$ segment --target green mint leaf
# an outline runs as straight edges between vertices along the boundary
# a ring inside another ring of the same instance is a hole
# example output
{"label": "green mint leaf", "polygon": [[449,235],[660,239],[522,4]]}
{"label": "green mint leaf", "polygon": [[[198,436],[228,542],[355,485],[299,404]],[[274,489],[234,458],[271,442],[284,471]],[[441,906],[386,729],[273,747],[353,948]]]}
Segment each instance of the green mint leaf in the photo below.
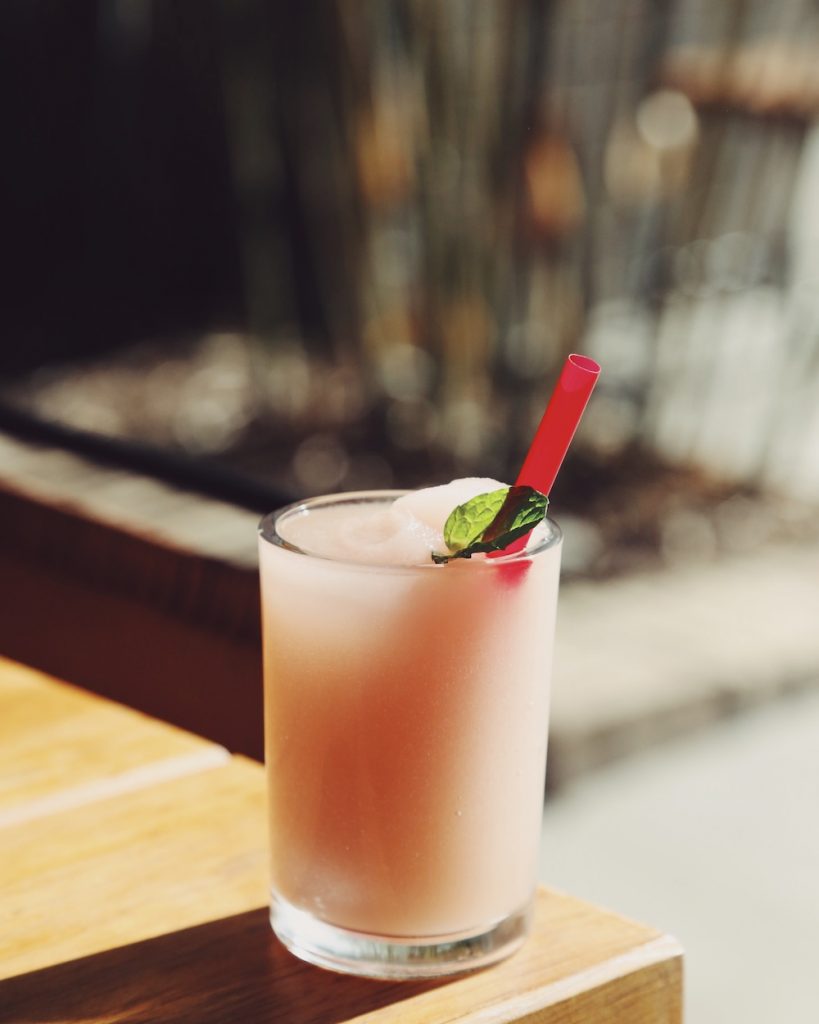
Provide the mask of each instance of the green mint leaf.
{"label": "green mint leaf", "polygon": [[481,494],[456,507],[446,520],[443,533],[445,544],[451,553],[457,553],[478,541],[493,522],[504,504],[509,492],[510,488],[502,488],[495,491]]}
{"label": "green mint leaf", "polygon": [[453,558],[471,558],[473,554],[503,550],[518,538],[527,534],[545,518],[548,506],[548,497],[530,486],[514,486],[479,495],[456,508],[449,516],[444,527],[444,539],[450,553],[446,555],[432,553],[432,560],[438,564],[444,563]]}

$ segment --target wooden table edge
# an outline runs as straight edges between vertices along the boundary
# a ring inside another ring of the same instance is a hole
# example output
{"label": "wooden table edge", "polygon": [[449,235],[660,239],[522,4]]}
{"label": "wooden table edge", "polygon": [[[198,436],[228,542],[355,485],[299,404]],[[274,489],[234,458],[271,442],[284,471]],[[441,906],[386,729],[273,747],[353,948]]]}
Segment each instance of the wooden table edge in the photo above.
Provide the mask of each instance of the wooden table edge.
{"label": "wooden table edge", "polygon": [[463,1018],[464,1024],[507,1024],[510,1020],[524,1024],[546,1021],[543,1012],[588,995],[619,979],[659,965],[678,961],[681,971],[684,960],[684,949],[676,938],[667,934],[661,934],[633,948],[562,978],[544,984]]}

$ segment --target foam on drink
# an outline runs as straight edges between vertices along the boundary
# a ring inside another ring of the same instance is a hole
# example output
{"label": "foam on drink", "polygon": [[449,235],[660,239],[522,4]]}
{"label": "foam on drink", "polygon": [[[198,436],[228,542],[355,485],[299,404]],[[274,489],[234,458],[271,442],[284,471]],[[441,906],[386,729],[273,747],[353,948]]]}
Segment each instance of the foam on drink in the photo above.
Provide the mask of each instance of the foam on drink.
{"label": "foam on drink", "polygon": [[431,552],[446,552],[443,536],[444,523],[454,508],[478,495],[499,489],[507,485],[490,478],[462,478],[446,484],[410,492],[391,503],[374,509],[367,505],[322,510],[319,518],[308,512],[290,517],[282,529],[282,535],[287,542],[302,550],[321,557],[358,564],[408,566],[427,564],[431,561]]}

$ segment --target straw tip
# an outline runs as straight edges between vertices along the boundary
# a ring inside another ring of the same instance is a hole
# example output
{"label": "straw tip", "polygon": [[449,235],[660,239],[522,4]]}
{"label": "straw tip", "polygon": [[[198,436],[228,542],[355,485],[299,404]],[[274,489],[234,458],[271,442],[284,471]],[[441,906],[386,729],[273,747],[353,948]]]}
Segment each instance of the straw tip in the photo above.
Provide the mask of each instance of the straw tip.
{"label": "straw tip", "polygon": [[568,362],[575,368],[595,375],[599,375],[601,368],[597,362],[589,357],[581,354],[573,353],[568,356]]}

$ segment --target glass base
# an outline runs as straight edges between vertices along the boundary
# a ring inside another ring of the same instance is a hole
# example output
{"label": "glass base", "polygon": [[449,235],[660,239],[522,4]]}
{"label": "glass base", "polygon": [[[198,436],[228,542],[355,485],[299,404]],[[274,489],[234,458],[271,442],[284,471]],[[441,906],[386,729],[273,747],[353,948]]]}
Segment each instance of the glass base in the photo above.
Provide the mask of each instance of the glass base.
{"label": "glass base", "polygon": [[455,933],[425,938],[407,938],[387,937],[349,930],[323,922],[274,895],[271,902],[270,919],[274,932],[291,953],[309,963],[338,972],[373,978],[398,980],[430,978],[482,968],[511,955],[522,945],[530,930],[532,904],[508,916],[481,932]]}

